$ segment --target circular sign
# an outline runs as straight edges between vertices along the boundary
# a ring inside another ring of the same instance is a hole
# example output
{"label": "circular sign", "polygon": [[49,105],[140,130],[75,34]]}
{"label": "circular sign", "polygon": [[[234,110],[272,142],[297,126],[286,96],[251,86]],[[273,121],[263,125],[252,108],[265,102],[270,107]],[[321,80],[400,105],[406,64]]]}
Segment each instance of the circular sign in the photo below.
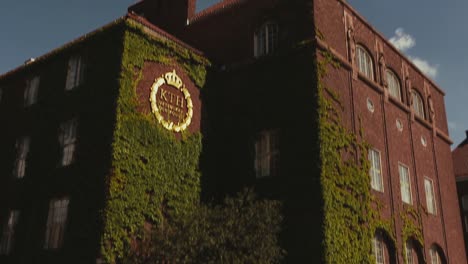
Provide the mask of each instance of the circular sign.
{"label": "circular sign", "polygon": [[161,77],[156,78],[151,88],[150,100],[152,112],[160,124],[165,128],[171,131],[178,132],[184,131],[190,124],[193,116],[193,104],[189,92],[180,77],[177,75],[175,70],[162,75]]}

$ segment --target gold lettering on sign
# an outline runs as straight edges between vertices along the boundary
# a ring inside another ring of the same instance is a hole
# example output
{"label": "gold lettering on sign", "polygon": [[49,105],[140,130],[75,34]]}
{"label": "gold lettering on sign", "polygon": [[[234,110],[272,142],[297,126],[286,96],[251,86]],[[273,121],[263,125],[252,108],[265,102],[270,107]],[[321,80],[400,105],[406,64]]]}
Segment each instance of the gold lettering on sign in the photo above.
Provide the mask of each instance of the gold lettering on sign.
{"label": "gold lettering on sign", "polygon": [[[181,78],[176,73],[174,70],[165,74],[158,78],[156,78],[151,88],[150,101],[152,112],[160,124],[167,129],[172,131],[179,132],[183,131],[190,125],[193,114],[193,104],[190,95]],[[173,88],[170,90],[166,90],[169,88]]]}

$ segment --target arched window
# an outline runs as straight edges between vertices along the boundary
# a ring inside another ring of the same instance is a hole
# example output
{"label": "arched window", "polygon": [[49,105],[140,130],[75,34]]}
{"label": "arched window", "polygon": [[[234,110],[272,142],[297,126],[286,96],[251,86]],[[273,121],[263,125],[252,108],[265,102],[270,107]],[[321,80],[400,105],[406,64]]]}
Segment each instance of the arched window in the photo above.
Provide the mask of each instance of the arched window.
{"label": "arched window", "polygon": [[373,63],[371,55],[368,53],[364,47],[358,45],[356,48],[356,56],[357,56],[356,60],[359,72],[363,74],[367,77],[372,80],[374,80],[374,76]]}
{"label": "arched window", "polygon": [[395,264],[396,262],[395,246],[394,244],[385,231],[381,229],[377,229],[374,236],[373,241],[372,239],[373,253],[376,264]]}
{"label": "arched window", "polygon": [[441,250],[438,246],[434,244],[434,245],[431,246],[430,251],[430,261],[427,263],[430,264],[445,264],[446,262]]}
{"label": "arched window", "polygon": [[405,246],[405,254],[406,264],[410,264],[425,263],[424,258],[422,247],[422,246],[418,241],[413,238],[410,238],[406,241]]}
{"label": "arched window", "polygon": [[401,103],[402,100],[401,95],[401,88],[399,80],[395,73],[390,70],[387,70],[386,73],[387,80],[389,92],[390,96],[391,96],[398,99]]}
{"label": "arched window", "polygon": [[409,264],[414,264],[415,262],[414,254],[415,255],[413,244],[412,241],[407,241],[405,247],[405,255],[406,263]]}
{"label": "arched window", "polygon": [[267,55],[273,53],[277,49],[278,45],[278,38],[279,28],[277,23],[269,21],[261,25],[255,33],[254,38],[254,53],[255,57]]}
{"label": "arched window", "polygon": [[425,114],[423,101],[421,96],[414,88],[411,93],[412,95],[412,108],[416,115],[423,119],[425,119]]}
{"label": "arched window", "polygon": [[379,232],[377,232],[374,237],[373,242],[373,251],[376,262],[374,263],[379,264],[385,264],[385,246],[383,237],[381,233]]}

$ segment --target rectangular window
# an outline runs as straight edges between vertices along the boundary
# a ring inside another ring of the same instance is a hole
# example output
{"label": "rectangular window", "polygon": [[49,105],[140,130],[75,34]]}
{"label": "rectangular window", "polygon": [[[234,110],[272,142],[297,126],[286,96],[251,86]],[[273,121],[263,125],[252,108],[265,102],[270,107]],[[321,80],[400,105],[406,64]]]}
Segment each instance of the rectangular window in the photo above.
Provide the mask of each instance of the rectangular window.
{"label": "rectangular window", "polygon": [[22,178],[25,176],[26,170],[27,159],[30,148],[30,138],[25,136],[17,140],[16,145],[17,157],[16,159],[13,173],[16,178]]}
{"label": "rectangular window", "polygon": [[49,208],[46,230],[45,236],[44,249],[56,249],[60,248],[63,244],[66,223],[67,219],[69,199],[65,198],[63,199],[54,199],[50,201]]}
{"label": "rectangular window", "polygon": [[269,130],[271,131],[264,131],[260,133],[258,138],[255,144],[255,169],[257,178],[272,176],[277,175],[279,170],[279,135],[278,131]]}
{"label": "rectangular window", "polygon": [[368,156],[370,163],[370,169],[371,185],[372,189],[382,192],[384,191],[381,164],[381,157],[380,152],[374,149],[370,149],[369,152]]}
{"label": "rectangular window", "polygon": [[29,106],[34,104],[37,102],[39,89],[40,80],[39,76],[36,76],[26,81],[26,86],[24,92],[24,106]]}
{"label": "rectangular window", "polygon": [[427,209],[430,214],[436,214],[436,202],[434,192],[433,181],[430,179],[425,177],[424,182],[426,198],[426,201]]}
{"label": "rectangular window", "polygon": [[278,45],[278,36],[279,28],[277,23],[273,22],[268,22],[257,28],[259,29],[255,32],[254,39],[254,56],[257,57],[266,55],[271,54],[277,49]]}
{"label": "rectangular window", "polygon": [[399,165],[400,185],[401,191],[402,201],[408,204],[412,204],[412,199],[411,188],[409,171],[408,167],[407,167],[400,163]]}
{"label": "rectangular window", "polygon": [[9,255],[13,247],[15,235],[16,226],[17,226],[19,218],[19,211],[15,210],[14,211],[10,211],[7,221],[4,226],[0,243],[0,254],[5,255]]}
{"label": "rectangular window", "polygon": [[67,91],[75,88],[79,86],[83,83],[84,79],[85,64],[83,61],[82,57],[79,55],[75,55],[71,57],[70,58],[68,62],[68,68],[65,88]]}
{"label": "rectangular window", "polygon": [[77,137],[77,121],[75,118],[64,123],[60,127],[59,136],[59,140],[61,147],[62,152],[60,164],[64,167],[73,163],[75,157],[75,153]]}

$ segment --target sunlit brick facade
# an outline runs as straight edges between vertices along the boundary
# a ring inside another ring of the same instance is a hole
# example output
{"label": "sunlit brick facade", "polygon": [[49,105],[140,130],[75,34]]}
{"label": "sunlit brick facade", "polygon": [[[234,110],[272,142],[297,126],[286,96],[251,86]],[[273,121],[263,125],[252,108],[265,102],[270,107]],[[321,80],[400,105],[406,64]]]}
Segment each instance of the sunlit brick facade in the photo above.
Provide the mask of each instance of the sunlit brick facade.
{"label": "sunlit brick facade", "polygon": [[[281,237],[282,245],[287,250],[286,263],[320,263],[323,259],[323,218],[319,160],[316,67],[325,52],[332,55],[339,67],[330,67],[323,83],[338,94],[341,99],[343,127],[357,135],[362,128],[364,140],[370,144],[369,158],[370,162],[369,183],[373,195],[383,205],[379,210],[383,218],[393,223],[390,230],[378,230],[373,239],[373,252],[376,263],[403,263],[410,257],[414,263],[466,263],[466,258],[453,171],[443,90],[421,72],[348,4],[341,0],[226,0],[198,13],[194,12],[196,0],[172,1],[145,0],[132,5],[125,19],[135,22],[151,35],[192,51],[209,59],[212,64],[202,91],[190,87],[195,109],[191,131],[202,131],[204,138],[203,155],[199,165],[202,171],[202,197],[208,199],[235,192],[246,186],[252,186],[264,197],[283,201],[284,220]],[[95,263],[99,256],[103,220],[99,214],[105,203],[106,175],[110,167],[112,133],[115,120],[115,103],[121,64],[122,40],[118,26],[112,25],[102,29],[104,36],[83,38],[0,77],[0,121],[9,127],[1,132],[0,192],[0,213],[3,234],[0,246],[0,263],[63,263],[69,257],[82,258],[81,263]],[[190,82],[182,66],[145,63],[135,89],[139,112],[151,113],[148,88],[156,77],[175,68],[186,82]],[[403,235],[405,227],[402,216],[408,211],[415,212],[412,220],[422,231],[422,239]],[[25,106],[23,101],[26,95],[32,106]],[[16,240],[14,245],[7,241],[10,237]],[[33,90],[38,81],[40,90]],[[83,61],[76,54],[84,54]],[[111,65],[112,71],[103,71]],[[40,74],[40,81],[33,79]]]}

